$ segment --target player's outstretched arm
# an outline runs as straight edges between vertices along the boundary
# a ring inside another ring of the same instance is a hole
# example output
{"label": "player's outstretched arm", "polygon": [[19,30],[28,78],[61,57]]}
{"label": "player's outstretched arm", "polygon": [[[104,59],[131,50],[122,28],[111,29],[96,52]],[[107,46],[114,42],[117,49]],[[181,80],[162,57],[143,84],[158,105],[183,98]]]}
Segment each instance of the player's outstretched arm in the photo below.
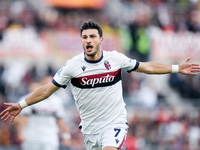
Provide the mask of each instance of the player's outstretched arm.
{"label": "player's outstretched arm", "polygon": [[200,69],[199,64],[193,63],[189,63],[189,60],[192,58],[190,57],[189,57],[183,61],[178,65],[169,65],[153,62],[141,62],[137,70],[135,71],[140,72],[141,72],[149,74],[160,74],[177,73],[181,73],[187,75],[197,75],[197,72],[200,72]]}
{"label": "player's outstretched arm", "polygon": [[51,82],[41,87],[36,90],[29,96],[25,99],[21,101],[18,103],[3,103],[8,107],[0,113],[1,117],[2,120],[7,121],[10,117],[11,119],[10,123],[11,122],[13,122],[15,118],[21,111],[21,110],[27,106],[37,103],[47,98],[57,90],[60,88],[56,86]]}

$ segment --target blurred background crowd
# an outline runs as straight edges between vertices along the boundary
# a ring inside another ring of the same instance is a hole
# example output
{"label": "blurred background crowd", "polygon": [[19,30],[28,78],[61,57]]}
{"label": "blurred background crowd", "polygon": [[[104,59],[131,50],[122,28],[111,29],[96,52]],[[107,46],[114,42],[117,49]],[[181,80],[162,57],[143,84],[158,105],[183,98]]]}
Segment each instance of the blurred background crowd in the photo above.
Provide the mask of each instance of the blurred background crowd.
{"label": "blurred background crowd", "polygon": [[[116,50],[140,61],[157,61],[170,64],[175,63],[179,63],[190,55],[193,62],[200,63],[200,0],[88,0],[87,2],[83,0],[79,0],[72,2],[68,0],[63,1],[55,0],[0,0],[0,111],[5,110],[4,102],[17,102],[20,97],[28,93],[28,88],[32,82],[38,82],[45,76],[54,75],[68,59],[83,51],[81,45],[79,28],[82,22],[89,19],[99,22],[103,29],[104,38],[103,49],[108,50]],[[134,72],[130,74],[125,72],[123,74],[123,82],[124,98],[127,104],[129,131],[126,144],[127,150],[200,150],[200,75],[196,76],[187,76],[178,74],[160,75],[151,75],[139,74]],[[72,95],[71,96],[70,87],[66,89],[61,89],[56,93],[62,98],[66,114],[65,121],[68,126],[72,139],[72,145],[66,149],[76,150],[85,150],[82,137],[78,126],[80,119],[75,107]],[[17,138],[17,135],[15,123],[5,123],[0,120],[0,150],[20,150],[20,142]],[[61,144],[61,149],[65,149]]]}

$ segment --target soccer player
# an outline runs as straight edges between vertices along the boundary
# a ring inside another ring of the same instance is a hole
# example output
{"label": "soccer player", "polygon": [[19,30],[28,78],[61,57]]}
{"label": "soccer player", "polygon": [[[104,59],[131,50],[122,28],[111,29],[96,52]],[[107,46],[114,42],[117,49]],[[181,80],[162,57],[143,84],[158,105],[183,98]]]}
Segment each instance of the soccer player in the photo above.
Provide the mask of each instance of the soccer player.
{"label": "soccer player", "polygon": [[[58,95],[54,94],[53,95],[40,103],[38,103],[27,108],[22,110],[18,117],[15,118],[14,122],[17,128],[17,137],[20,142],[21,142],[21,146],[22,150],[59,150],[59,147],[60,143],[59,141],[61,136],[61,145],[66,146],[70,146],[71,141],[70,140],[71,135],[69,133],[63,118],[64,118],[65,111],[64,113],[64,107],[62,104],[62,100]],[[29,87],[29,89],[30,93],[39,88],[39,86],[43,85],[52,80],[52,76],[47,76],[43,78],[42,79],[40,83],[32,82]],[[27,97],[29,94],[26,95],[21,97],[20,100]]]}
{"label": "soccer player", "polygon": [[10,117],[12,122],[16,116],[20,113],[23,108],[41,101],[47,98],[61,87],[64,88],[70,83],[77,108],[80,114],[81,120],[80,127],[83,134],[86,147],[89,150],[114,150],[121,149],[126,138],[128,126],[126,117],[127,113],[125,107],[125,103],[122,96],[122,91],[121,74],[122,70],[129,72],[135,71],[148,74],[159,74],[180,73],[188,75],[197,75],[197,72],[200,72],[200,68],[198,64],[193,63],[189,63],[190,57],[183,61],[178,65],[169,65],[153,62],[140,62],[134,59],[130,59],[123,54],[116,51],[105,51],[100,48],[103,41],[103,37],[102,30],[98,23],[91,20],[89,20],[82,23],[80,31],[82,44],[84,51],[78,55],[67,61],[65,65],[56,73],[52,81],[38,89],[25,99],[22,100],[18,103],[4,103],[8,106],[0,115],[2,120],[7,121]]}

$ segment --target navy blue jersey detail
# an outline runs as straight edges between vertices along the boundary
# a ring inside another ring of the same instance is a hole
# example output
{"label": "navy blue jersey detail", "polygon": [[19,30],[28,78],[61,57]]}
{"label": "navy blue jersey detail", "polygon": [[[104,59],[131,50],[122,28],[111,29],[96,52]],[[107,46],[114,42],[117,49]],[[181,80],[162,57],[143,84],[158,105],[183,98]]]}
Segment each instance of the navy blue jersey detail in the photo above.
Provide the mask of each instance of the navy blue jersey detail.
{"label": "navy blue jersey detail", "polygon": [[64,88],[68,87],[66,85],[62,85],[58,84],[53,78],[52,82],[55,86]]}
{"label": "navy blue jersey detail", "polygon": [[139,64],[139,61],[136,61],[136,64],[134,68],[126,72],[128,72],[129,73],[136,70],[139,66],[140,62]]}
{"label": "navy blue jersey detail", "polygon": [[103,58],[103,52],[102,50],[102,54],[100,58],[101,59],[99,59],[95,61],[91,61],[87,59],[86,60],[86,56],[84,59],[86,62],[91,63],[96,63],[100,62]]}
{"label": "navy blue jersey detail", "polygon": [[107,73],[93,75],[87,76],[76,78],[72,78],[71,82],[73,86],[84,89],[85,88],[92,88],[101,87],[110,86],[115,84],[121,80],[121,69],[118,70],[118,71]]}

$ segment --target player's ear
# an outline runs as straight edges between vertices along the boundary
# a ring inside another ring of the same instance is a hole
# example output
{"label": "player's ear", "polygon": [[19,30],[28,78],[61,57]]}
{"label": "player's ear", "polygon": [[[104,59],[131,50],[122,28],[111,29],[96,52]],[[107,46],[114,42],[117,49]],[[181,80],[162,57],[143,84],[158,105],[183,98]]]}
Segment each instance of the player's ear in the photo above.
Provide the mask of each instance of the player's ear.
{"label": "player's ear", "polygon": [[100,38],[100,43],[102,44],[103,41],[103,37]]}

